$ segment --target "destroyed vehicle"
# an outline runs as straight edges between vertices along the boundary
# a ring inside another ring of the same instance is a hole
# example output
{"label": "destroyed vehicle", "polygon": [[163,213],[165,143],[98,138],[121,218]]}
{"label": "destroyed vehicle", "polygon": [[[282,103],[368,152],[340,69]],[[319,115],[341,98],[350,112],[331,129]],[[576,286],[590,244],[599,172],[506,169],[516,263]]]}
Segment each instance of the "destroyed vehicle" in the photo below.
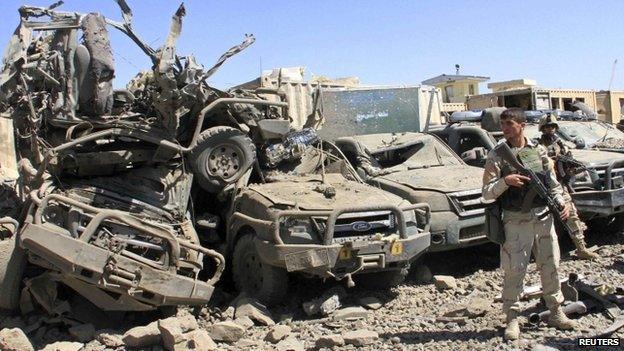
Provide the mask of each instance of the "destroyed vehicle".
{"label": "destroyed vehicle", "polygon": [[481,187],[482,169],[467,165],[436,136],[422,133],[384,133],[339,138],[335,141],[337,145],[367,183],[400,196],[414,203],[426,202],[431,208],[431,251],[443,251],[487,242],[484,225],[485,220],[484,211],[485,205],[481,197]]}
{"label": "destroyed vehicle", "polygon": [[232,193],[231,208],[227,213],[226,250],[226,258],[231,265],[234,283],[238,290],[246,292],[269,304],[280,303],[288,290],[288,273],[297,273],[304,276],[345,280],[350,287],[357,282],[371,287],[388,288],[403,281],[411,262],[424,253],[430,245],[429,221],[430,213],[429,206],[424,203],[412,204],[395,195],[363,183],[332,143],[319,141],[312,128],[287,134],[283,142],[277,142],[264,149],[262,167],[255,175],[248,171],[249,184],[242,177]]}
{"label": "destroyed vehicle", "polygon": [[[571,147],[593,149],[605,151],[624,153],[624,133],[608,123],[601,121],[594,120],[592,121],[557,121],[559,127],[556,134],[563,140],[575,144]],[[539,136],[540,133],[536,125],[528,125],[526,129],[531,137]]]}
{"label": "destroyed vehicle", "polygon": [[[624,217],[624,157],[617,153],[594,150],[571,149],[573,156],[584,164],[587,170],[577,175],[571,179],[570,184],[572,189],[571,196],[583,219],[603,218],[610,220]],[[452,148],[466,163],[483,167],[488,153],[502,136],[501,132],[489,132],[475,124],[452,124],[441,128],[431,129],[430,132],[436,134]],[[540,137],[536,126],[528,124],[525,130],[525,135],[531,138]]]}
{"label": "destroyed vehicle", "polygon": [[[185,11],[182,5],[173,17],[171,31],[163,47],[156,50],[145,44],[132,29],[132,13],[124,0],[118,0],[124,23],[115,22],[96,13],[84,14],[58,11],[59,2],[47,8],[24,6],[19,9],[21,20],[5,51],[0,78],[0,121],[3,130],[1,169],[13,171],[18,178],[11,190],[17,195],[15,210],[0,222],[3,228],[0,244],[0,287],[3,291],[0,308],[14,308],[22,277],[20,273],[26,255],[30,262],[42,268],[40,277],[67,285],[102,308],[110,310],[141,310],[173,305],[206,303],[224,267],[223,256],[200,246],[188,204],[193,180],[208,193],[217,193],[235,182],[257,162],[254,143],[283,126],[285,121],[274,121],[286,102],[268,102],[251,91],[222,92],[207,85],[206,80],[230,57],[253,43],[253,36],[229,49],[209,71],[197,64],[192,56],[180,57],[174,53]],[[122,31],[148,55],[153,64],[152,71],[139,74],[124,90],[114,90],[112,83],[115,71],[108,33],[110,26]],[[262,93],[277,93],[265,89]]]}

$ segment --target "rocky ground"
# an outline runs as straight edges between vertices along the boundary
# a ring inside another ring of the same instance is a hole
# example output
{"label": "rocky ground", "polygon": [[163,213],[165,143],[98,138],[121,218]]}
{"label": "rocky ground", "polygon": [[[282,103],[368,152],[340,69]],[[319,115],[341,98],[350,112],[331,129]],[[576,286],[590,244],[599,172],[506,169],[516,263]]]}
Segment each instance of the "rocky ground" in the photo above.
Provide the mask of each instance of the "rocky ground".
{"label": "rocky ground", "polygon": [[[339,284],[325,284],[319,281],[295,280],[286,303],[269,310],[251,299],[218,291],[209,306],[201,308],[180,308],[174,317],[162,318],[154,314],[104,314],[78,301],[71,301],[71,315],[52,317],[34,313],[23,316],[0,316],[0,350],[118,350],[131,349],[154,350],[218,349],[229,350],[251,349],[264,350],[354,349],[379,350],[497,350],[518,349],[523,350],[584,349],[575,345],[578,336],[590,336],[607,328],[612,322],[603,312],[597,311],[575,318],[581,326],[581,330],[564,332],[543,325],[531,326],[526,319],[530,313],[541,310],[537,299],[525,301],[526,311],[523,316],[521,341],[507,344],[502,338],[503,320],[500,314],[501,303],[494,300],[500,292],[502,273],[497,267],[498,260],[496,247],[486,246],[449,253],[431,254],[422,261],[431,269],[414,268],[405,283],[389,292],[374,291],[356,288],[347,291]],[[561,265],[561,277],[573,272],[582,275],[586,281],[614,286],[624,286],[624,233],[590,233],[589,245],[599,245],[599,252],[604,257],[595,262],[577,261],[565,253]],[[535,264],[530,265],[526,286],[540,283]],[[624,338],[624,328],[612,335]],[[563,249],[569,249],[569,243],[563,243]]]}

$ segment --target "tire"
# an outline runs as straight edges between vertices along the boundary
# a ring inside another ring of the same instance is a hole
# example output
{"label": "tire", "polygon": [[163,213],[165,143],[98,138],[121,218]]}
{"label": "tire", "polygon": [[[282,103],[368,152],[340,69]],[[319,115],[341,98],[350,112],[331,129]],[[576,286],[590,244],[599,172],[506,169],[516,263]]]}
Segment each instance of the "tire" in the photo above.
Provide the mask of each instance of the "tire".
{"label": "tire", "polygon": [[256,157],[256,151],[255,146],[250,138],[241,131],[234,128],[222,126],[207,129],[202,132],[199,137],[196,145],[191,151],[189,157],[190,164],[199,185],[206,191],[212,193],[216,193],[223,189],[226,185],[236,182],[251,166],[254,162]]}
{"label": "tire", "polygon": [[271,266],[261,261],[254,244],[252,234],[244,234],[237,242],[233,251],[232,258],[232,273],[235,287],[238,291],[243,292],[258,299],[268,306],[275,305],[282,302],[288,290],[288,276],[286,271],[282,268]]}
{"label": "tire", "polygon": [[384,290],[388,290],[401,284],[405,279],[409,271],[409,266],[400,269],[378,272],[355,275],[356,286],[359,285],[367,289]]}
{"label": "tire", "polygon": [[19,301],[21,292],[20,287],[26,263],[26,259],[24,251],[16,244],[16,235],[11,236],[13,237],[4,240],[0,240],[0,309],[9,310],[16,310],[19,306]]}

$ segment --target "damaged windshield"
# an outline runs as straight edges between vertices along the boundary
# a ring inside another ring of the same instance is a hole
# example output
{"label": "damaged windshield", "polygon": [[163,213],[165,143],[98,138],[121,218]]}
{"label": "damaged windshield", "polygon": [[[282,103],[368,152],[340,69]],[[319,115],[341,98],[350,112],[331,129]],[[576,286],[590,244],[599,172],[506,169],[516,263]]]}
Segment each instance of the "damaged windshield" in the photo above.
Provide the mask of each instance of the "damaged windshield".
{"label": "damaged windshield", "polygon": [[448,150],[446,146],[444,145],[434,137],[424,134],[422,135],[412,134],[409,139],[402,143],[380,148],[372,152],[371,155],[380,167],[392,171],[409,170],[414,169],[462,164],[455,154]]}

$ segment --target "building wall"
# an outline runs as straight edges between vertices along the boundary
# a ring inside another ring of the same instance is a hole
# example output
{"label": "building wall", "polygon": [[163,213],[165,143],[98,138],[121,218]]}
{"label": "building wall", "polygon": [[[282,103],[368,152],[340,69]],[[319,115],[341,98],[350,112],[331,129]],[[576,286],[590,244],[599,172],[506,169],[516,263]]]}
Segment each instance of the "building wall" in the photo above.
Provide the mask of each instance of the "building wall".
{"label": "building wall", "polygon": [[566,109],[565,102],[572,100],[582,101],[590,107],[597,111],[598,110],[598,106],[596,98],[596,92],[592,90],[584,90],[562,89],[540,89],[540,91],[548,92],[550,95],[551,103],[550,107],[554,109],[556,108],[561,109]]}
{"label": "building wall", "polygon": [[623,108],[624,102],[624,91],[603,91],[596,93],[597,106],[597,110],[599,114],[599,118],[603,119],[607,122],[612,123],[618,123],[622,117]]}
{"label": "building wall", "polygon": [[467,97],[466,100],[467,109],[469,110],[482,109],[499,106],[498,103],[498,95],[491,93],[486,94],[482,94],[470,96]]}
{"label": "building wall", "polygon": [[[478,82],[468,81],[457,81],[453,82],[447,82],[439,83],[434,86],[442,91],[443,102],[452,103],[466,103],[466,96],[471,95],[478,95],[479,93],[479,86]],[[447,87],[452,87],[452,96],[447,96]],[[470,88],[471,84],[473,86],[473,90],[472,94],[471,93]]]}

